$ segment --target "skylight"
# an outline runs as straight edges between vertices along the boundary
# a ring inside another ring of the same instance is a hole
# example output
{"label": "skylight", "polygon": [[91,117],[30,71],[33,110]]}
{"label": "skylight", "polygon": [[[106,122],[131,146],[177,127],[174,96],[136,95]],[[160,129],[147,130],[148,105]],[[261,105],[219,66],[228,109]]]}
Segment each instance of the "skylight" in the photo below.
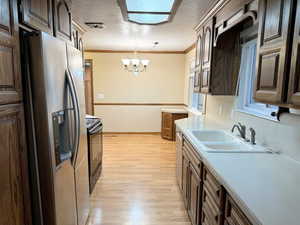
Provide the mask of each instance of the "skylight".
{"label": "skylight", "polygon": [[170,13],[172,9],[173,3],[174,5],[174,0],[126,0],[127,10],[130,11],[149,12],[166,12]]}
{"label": "skylight", "polygon": [[182,0],[118,0],[123,16],[126,21],[132,22],[140,24],[155,25],[163,23],[170,22],[174,15]]}
{"label": "skylight", "polygon": [[145,14],[130,13],[128,14],[128,18],[130,21],[134,21],[138,23],[145,24],[156,24],[168,21],[168,19],[169,15],[151,14]]}

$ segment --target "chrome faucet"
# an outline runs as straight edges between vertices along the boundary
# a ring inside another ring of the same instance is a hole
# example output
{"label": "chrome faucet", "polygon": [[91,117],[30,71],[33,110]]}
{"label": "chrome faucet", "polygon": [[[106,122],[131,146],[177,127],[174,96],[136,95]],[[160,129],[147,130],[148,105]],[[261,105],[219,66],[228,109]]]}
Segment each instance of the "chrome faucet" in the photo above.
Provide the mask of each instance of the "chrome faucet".
{"label": "chrome faucet", "polygon": [[246,140],[246,126],[241,124],[242,123],[237,123],[239,124],[235,124],[232,128],[231,132],[234,132],[235,128],[237,128],[239,132],[241,137],[245,140]]}
{"label": "chrome faucet", "polygon": [[254,129],[252,128],[248,129],[250,130],[250,135],[251,135],[250,139],[250,143],[253,145],[256,145],[256,140],[255,139],[256,133]]}

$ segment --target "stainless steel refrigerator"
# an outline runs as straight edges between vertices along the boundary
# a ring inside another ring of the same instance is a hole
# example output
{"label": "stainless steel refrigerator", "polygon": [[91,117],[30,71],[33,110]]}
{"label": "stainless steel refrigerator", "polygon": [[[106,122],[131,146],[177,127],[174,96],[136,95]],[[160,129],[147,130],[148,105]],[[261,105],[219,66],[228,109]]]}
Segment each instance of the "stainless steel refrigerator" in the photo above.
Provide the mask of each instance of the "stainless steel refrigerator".
{"label": "stainless steel refrigerator", "polygon": [[85,109],[84,86],[83,76],[84,76],[82,53],[78,50],[58,39],[45,33],[40,32],[29,37],[31,89],[33,114],[35,127],[36,150],[36,154],[39,173],[39,185],[41,201],[41,209],[43,220],[45,225],[85,225],[89,212],[89,190],[87,140],[85,122]]}

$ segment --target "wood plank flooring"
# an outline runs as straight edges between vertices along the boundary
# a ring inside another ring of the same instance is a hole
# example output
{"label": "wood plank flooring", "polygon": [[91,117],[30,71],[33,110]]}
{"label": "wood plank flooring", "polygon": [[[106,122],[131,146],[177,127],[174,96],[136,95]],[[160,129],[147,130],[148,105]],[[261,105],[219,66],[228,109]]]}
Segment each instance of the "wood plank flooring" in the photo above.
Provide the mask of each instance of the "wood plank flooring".
{"label": "wood plank flooring", "polygon": [[91,197],[91,210],[88,225],[190,225],[188,217],[177,185],[175,171],[175,160],[176,156],[175,147],[175,143],[163,139],[158,135],[125,134],[111,135],[104,135],[104,165],[102,175],[96,186],[93,194]]}

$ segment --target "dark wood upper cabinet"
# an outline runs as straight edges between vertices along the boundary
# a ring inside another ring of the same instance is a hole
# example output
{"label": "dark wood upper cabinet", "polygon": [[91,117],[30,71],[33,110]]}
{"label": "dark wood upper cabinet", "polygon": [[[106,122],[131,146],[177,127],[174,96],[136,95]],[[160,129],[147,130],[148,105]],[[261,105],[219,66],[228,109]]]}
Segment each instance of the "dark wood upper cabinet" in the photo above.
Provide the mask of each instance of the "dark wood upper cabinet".
{"label": "dark wood upper cabinet", "polygon": [[210,16],[204,16],[204,18],[196,28],[198,35],[202,34],[201,58],[200,79],[200,87],[199,89],[201,93],[208,93],[212,95],[235,95],[240,67],[241,54],[240,33],[251,26],[257,23],[257,0],[242,0],[240,1],[225,1],[222,6],[212,9],[213,13],[209,13]]}
{"label": "dark wood upper cabinet", "polygon": [[54,11],[55,17],[54,15],[55,27],[55,36],[63,39],[68,41],[72,41],[72,23],[71,8],[71,4],[69,1],[61,0],[54,0]]}
{"label": "dark wood upper cabinet", "polygon": [[1,195],[0,202],[0,224],[11,225],[18,225],[31,224],[30,211],[30,202],[27,169],[27,157],[24,136],[24,117],[21,105],[14,105],[10,106],[0,106],[0,161],[0,167],[2,168],[0,171],[0,191]]}
{"label": "dark wood upper cabinet", "polygon": [[200,92],[203,93],[209,93],[210,91],[210,86],[211,66],[212,53],[213,41],[213,32],[214,18],[208,21],[203,27],[203,32],[202,51],[203,51],[201,55],[201,65],[200,86]]}
{"label": "dark wood upper cabinet", "polygon": [[292,16],[293,0],[259,0],[259,28],[258,47],[256,71],[256,84],[254,97],[256,101],[274,104],[280,104],[285,102],[287,90],[287,79],[289,71],[288,69],[289,59],[289,51],[292,34]]}
{"label": "dark wood upper cabinet", "polygon": [[288,99],[288,103],[292,104],[294,106],[299,107],[300,105],[300,0],[297,0],[297,6],[295,24],[294,35],[293,46],[292,50],[293,50],[292,54],[290,79],[289,86]]}
{"label": "dark wood upper cabinet", "polygon": [[18,21],[17,12],[17,6],[15,0],[0,0],[0,105],[4,104],[20,102],[22,98],[21,87],[20,69],[19,50],[19,43],[18,32],[17,19]]}
{"label": "dark wood upper cabinet", "polygon": [[201,76],[201,70],[198,68],[194,73],[194,92],[196,92],[196,93],[200,92],[200,88],[201,80],[200,82]]}
{"label": "dark wood upper cabinet", "polygon": [[201,64],[201,54],[202,50],[201,52],[202,42],[202,34],[203,36],[202,32],[199,32],[196,44],[196,51],[195,66],[196,68],[200,66]]}
{"label": "dark wood upper cabinet", "polygon": [[52,11],[52,0],[21,0],[22,5],[21,6],[21,22],[28,26],[29,26],[37,30],[40,30],[48,33],[53,34],[53,25],[52,20],[53,22]]}
{"label": "dark wood upper cabinet", "polygon": [[201,59],[202,49],[203,33],[201,32],[199,32],[196,44],[196,52],[195,63],[194,80],[194,92],[200,92],[200,86],[201,80],[200,82],[201,66]]}
{"label": "dark wood upper cabinet", "polygon": [[72,40],[74,47],[83,52],[84,51],[83,46],[83,35],[85,31],[82,27],[75,22],[73,20],[72,27]]}

